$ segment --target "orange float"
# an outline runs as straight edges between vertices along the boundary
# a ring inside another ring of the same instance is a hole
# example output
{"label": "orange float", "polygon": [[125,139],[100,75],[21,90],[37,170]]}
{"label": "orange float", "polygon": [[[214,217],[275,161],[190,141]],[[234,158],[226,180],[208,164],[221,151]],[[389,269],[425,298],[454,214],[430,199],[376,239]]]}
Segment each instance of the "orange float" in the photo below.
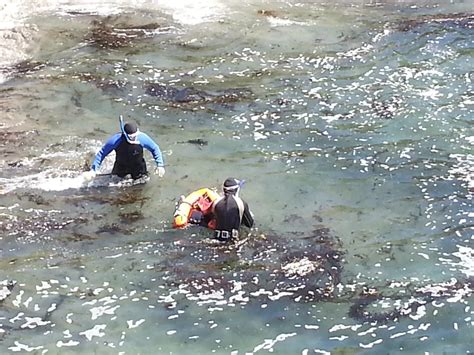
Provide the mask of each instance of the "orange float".
{"label": "orange float", "polygon": [[[183,228],[192,223],[190,219],[194,211],[199,211],[204,216],[209,216],[212,212],[212,204],[220,195],[216,192],[207,188],[201,188],[191,193],[180,200],[173,217],[173,228]],[[215,228],[213,219],[212,218],[206,227],[213,229]]]}

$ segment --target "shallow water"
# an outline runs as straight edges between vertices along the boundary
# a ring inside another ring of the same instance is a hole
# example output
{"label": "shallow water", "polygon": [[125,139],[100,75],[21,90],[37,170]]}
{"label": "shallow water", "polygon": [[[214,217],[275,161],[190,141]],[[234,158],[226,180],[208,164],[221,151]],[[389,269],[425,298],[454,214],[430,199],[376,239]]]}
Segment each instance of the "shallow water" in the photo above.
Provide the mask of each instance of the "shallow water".
{"label": "shallow water", "polygon": [[[0,183],[0,352],[135,354],[176,353],[180,354],[319,353],[349,354],[370,353],[471,353],[473,346],[473,172],[472,97],[473,25],[472,2],[343,2],[334,3],[289,1],[178,1],[82,1],[0,2],[2,18],[0,53],[1,164]],[[177,198],[201,187],[218,188],[228,175],[247,180],[241,194],[255,214],[256,226],[232,246],[215,243],[205,229],[172,230],[171,221]],[[110,178],[113,156],[106,159],[96,180],[88,183],[82,174],[105,139],[117,131],[119,114],[133,120],[160,144],[167,165],[164,179],[152,176],[144,184]]]}

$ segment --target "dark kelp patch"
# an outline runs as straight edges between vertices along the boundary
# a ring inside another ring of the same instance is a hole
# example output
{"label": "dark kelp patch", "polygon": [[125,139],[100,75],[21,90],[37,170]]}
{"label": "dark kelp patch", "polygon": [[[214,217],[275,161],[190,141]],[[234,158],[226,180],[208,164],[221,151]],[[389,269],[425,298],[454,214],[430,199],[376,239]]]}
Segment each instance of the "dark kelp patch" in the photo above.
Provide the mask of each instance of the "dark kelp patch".
{"label": "dark kelp patch", "polygon": [[97,237],[95,236],[85,234],[74,231],[70,234],[63,238],[67,241],[72,242],[78,242],[91,241],[97,239]]}
{"label": "dark kelp patch", "polygon": [[119,213],[122,223],[131,223],[136,222],[145,218],[142,212],[140,211],[134,211],[132,212],[127,212],[129,213],[123,212],[124,213]]}
{"label": "dark kelp patch", "polygon": [[22,200],[25,198],[30,202],[32,202],[36,204],[36,205],[40,205],[47,206],[51,205],[51,201],[48,200],[43,196],[39,194],[35,193],[21,193],[17,195],[20,200]]}
{"label": "dark kelp patch", "polygon": [[[464,296],[470,297],[474,280],[458,280],[425,286],[411,286],[395,281],[391,284],[379,287],[357,283],[355,288],[349,284],[345,287],[343,278],[344,254],[341,241],[324,225],[318,224],[313,231],[302,235],[298,232],[281,235],[277,232],[248,236],[234,243],[206,242],[196,237],[173,243],[172,247],[164,253],[164,260],[156,265],[156,269],[163,273],[163,280],[169,288],[179,288],[187,299],[207,307],[239,304],[244,305],[253,301],[265,303],[286,299],[286,302],[334,302],[348,305],[348,315],[361,323],[378,323],[397,322],[400,318],[409,316],[416,317],[421,316],[426,312],[425,308],[430,302],[451,297]],[[166,308],[174,308],[176,303],[166,302]],[[402,287],[398,293],[396,287]],[[317,217],[316,222],[322,222]]]}
{"label": "dark kelp patch", "polygon": [[232,88],[211,92],[212,91],[199,90],[193,87],[179,88],[158,83],[149,83],[145,85],[145,92],[146,94],[177,105],[206,104],[221,104],[221,105],[239,102],[240,101],[250,99],[253,97],[253,93],[250,89],[242,88]]}
{"label": "dark kelp patch", "polygon": [[397,24],[397,30],[405,32],[410,31],[422,25],[427,24],[431,24],[442,23],[446,25],[449,24],[454,27],[458,27],[470,29],[474,28],[474,15],[466,13],[457,13],[455,14],[442,14],[422,16],[418,18],[411,20],[406,20],[401,22]]}
{"label": "dark kelp patch", "polygon": [[284,237],[272,233],[265,235],[251,235],[234,243],[207,243],[191,240],[181,243],[179,252],[170,251],[160,267],[166,270],[166,283],[172,287],[186,287],[189,299],[199,300],[207,297],[214,292],[218,292],[221,299],[234,300],[237,284],[241,295],[245,293],[244,304],[252,299],[266,297],[271,301],[283,297],[298,302],[308,302],[331,299],[335,297],[334,291],[341,278],[343,254],[340,250],[336,250],[332,247],[339,244],[330,242],[313,243],[313,240],[321,240],[326,238],[321,231],[315,231],[318,235],[310,236],[290,245]]}
{"label": "dark kelp patch", "polygon": [[116,223],[111,223],[113,224],[108,224],[101,226],[98,230],[97,228],[96,234],[113,234],[111,235],[118,234],[129,235],[133,233],[132,229],[126,228]]}
{"label": "dark kelp patch", "polygon": [[152,36],[152,31],[162,27],[156,23],[150,23],[138,26],[115,25],[113,23],[117,18],[110,16],[106,18],[92,21],[92,27],[86,38],[93,46],[104,49],[114,49],[133,46],[134,42],[141,39]]}
{"label": "dark kelp patch", "polygon": [[[398,321],[401,317],[415,316],[421,311],[425,312],[420,308],[432,303],[454,297],[470,297],[474,291],[472,277],[465,280],[452,279],[451,281],[447,282],[415,287],[416,286],[405,285],[402,291],[385,295],[374,288],[365,287],[354,301],[349,310],[349,316],[361,322],[375,322],[384,324],[390,321]],[[379,311],[382,307],[377,307],[377,303],[381,304],[384,303],[383,311]],[[387,304],[391,304],[393,306],[387,308]]]}
{"label": "dark kelp patch", "polygon": [[69,226],[75,226],[86,223],[87,219],[83,217],[71,218],[58,211],[34,210],[33,211],[29,210],[16,211],[19,218],[13,218],[7,215],[0,219],[0,232],[4,237],[8,236],[15,237],[18,241],[25,242],[34,242],[39,241],[40,237],[49,238],[51,237],[51,231],[59,231],[64,229]]}
{"label": "dark kelp patch", "polygon": [[46,67],[46,64],[41,62],[35,61],[26,60],[7,67],[0,67],[0,73],[7,74],[11,76],[23,76],[35,73],[45,67]]}
{"label": "dark kelp patch", "polygon": [[77,196],[72,197],[67,199],[67,201],[75,204],[76,206],[85,201],[89,201],[94,202],[100,204],[109,204],[113,206],[120,206],[139,203],[141,207],[150,198],[145,196],[140,196],[140,194],[135,193],[131,191],[125,191],[117,196],[100,195],[96,194]]}
{"label": "dark kelp patch", "polygon": [[39,132],[36,130],[30,130],[26,131],[4,131],[0,132],[0,147],[4,147],[12,145],[18,147],[23,145],[27,142],[31,143],[30,140],[36,138],[34,137],[39,136]]}
{"label": "dark kelp patch", "polygon": [[111,95],[124,95],[130,88],[131,84],[129,81],[121,79],[115,79],[107,77],[102,77],[97,75],[93,73],[82,73],[76,77],[82,82],[89,83],[93,85],[104,93]]}

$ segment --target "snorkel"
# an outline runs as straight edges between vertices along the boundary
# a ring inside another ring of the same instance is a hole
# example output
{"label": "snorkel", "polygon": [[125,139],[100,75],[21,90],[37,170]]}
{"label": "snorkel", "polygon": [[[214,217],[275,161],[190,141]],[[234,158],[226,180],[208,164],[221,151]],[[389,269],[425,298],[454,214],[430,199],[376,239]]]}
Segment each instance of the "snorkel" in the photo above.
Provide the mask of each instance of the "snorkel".
{"label": "snorkel", "polygon": [[133,142],[129,139],[128,135],[125,131],[125,126],[124,124],[122,115],[119,116],[120,127],[121,131],[125,138],[128,143],[133,144]]}
{"label": "snorkel", "polygon": [[241,189],[244,185],[246,181],[244,180],[237,180],[239,181],[238,186],[237,193],[236,191],[236,195],[237,197]]}
{"label": "snorkel", "polygon": [[231,194],[237,196],[238,196],[239,193],[245,182],[245,180],[241,180],[233,178],[229,178],[224,182],[224,186],[223,188],[224,194]]}

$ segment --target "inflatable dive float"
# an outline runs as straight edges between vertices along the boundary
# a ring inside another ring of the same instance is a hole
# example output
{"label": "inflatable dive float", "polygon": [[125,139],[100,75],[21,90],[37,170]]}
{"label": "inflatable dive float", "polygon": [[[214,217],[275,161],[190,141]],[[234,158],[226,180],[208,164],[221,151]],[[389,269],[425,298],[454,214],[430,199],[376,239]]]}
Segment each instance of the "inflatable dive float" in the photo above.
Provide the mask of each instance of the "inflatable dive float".
{"label": "inflatable dive float", "polygon": [[212,215],[212,204],[220,195],[216,192],[207,188],[201,188],[180,199],[177,205],[173,218],[173,228],[184,228],[191,224],[197,225],[196,224],[205,226],[212,229],[215,229],[215,221]]}

